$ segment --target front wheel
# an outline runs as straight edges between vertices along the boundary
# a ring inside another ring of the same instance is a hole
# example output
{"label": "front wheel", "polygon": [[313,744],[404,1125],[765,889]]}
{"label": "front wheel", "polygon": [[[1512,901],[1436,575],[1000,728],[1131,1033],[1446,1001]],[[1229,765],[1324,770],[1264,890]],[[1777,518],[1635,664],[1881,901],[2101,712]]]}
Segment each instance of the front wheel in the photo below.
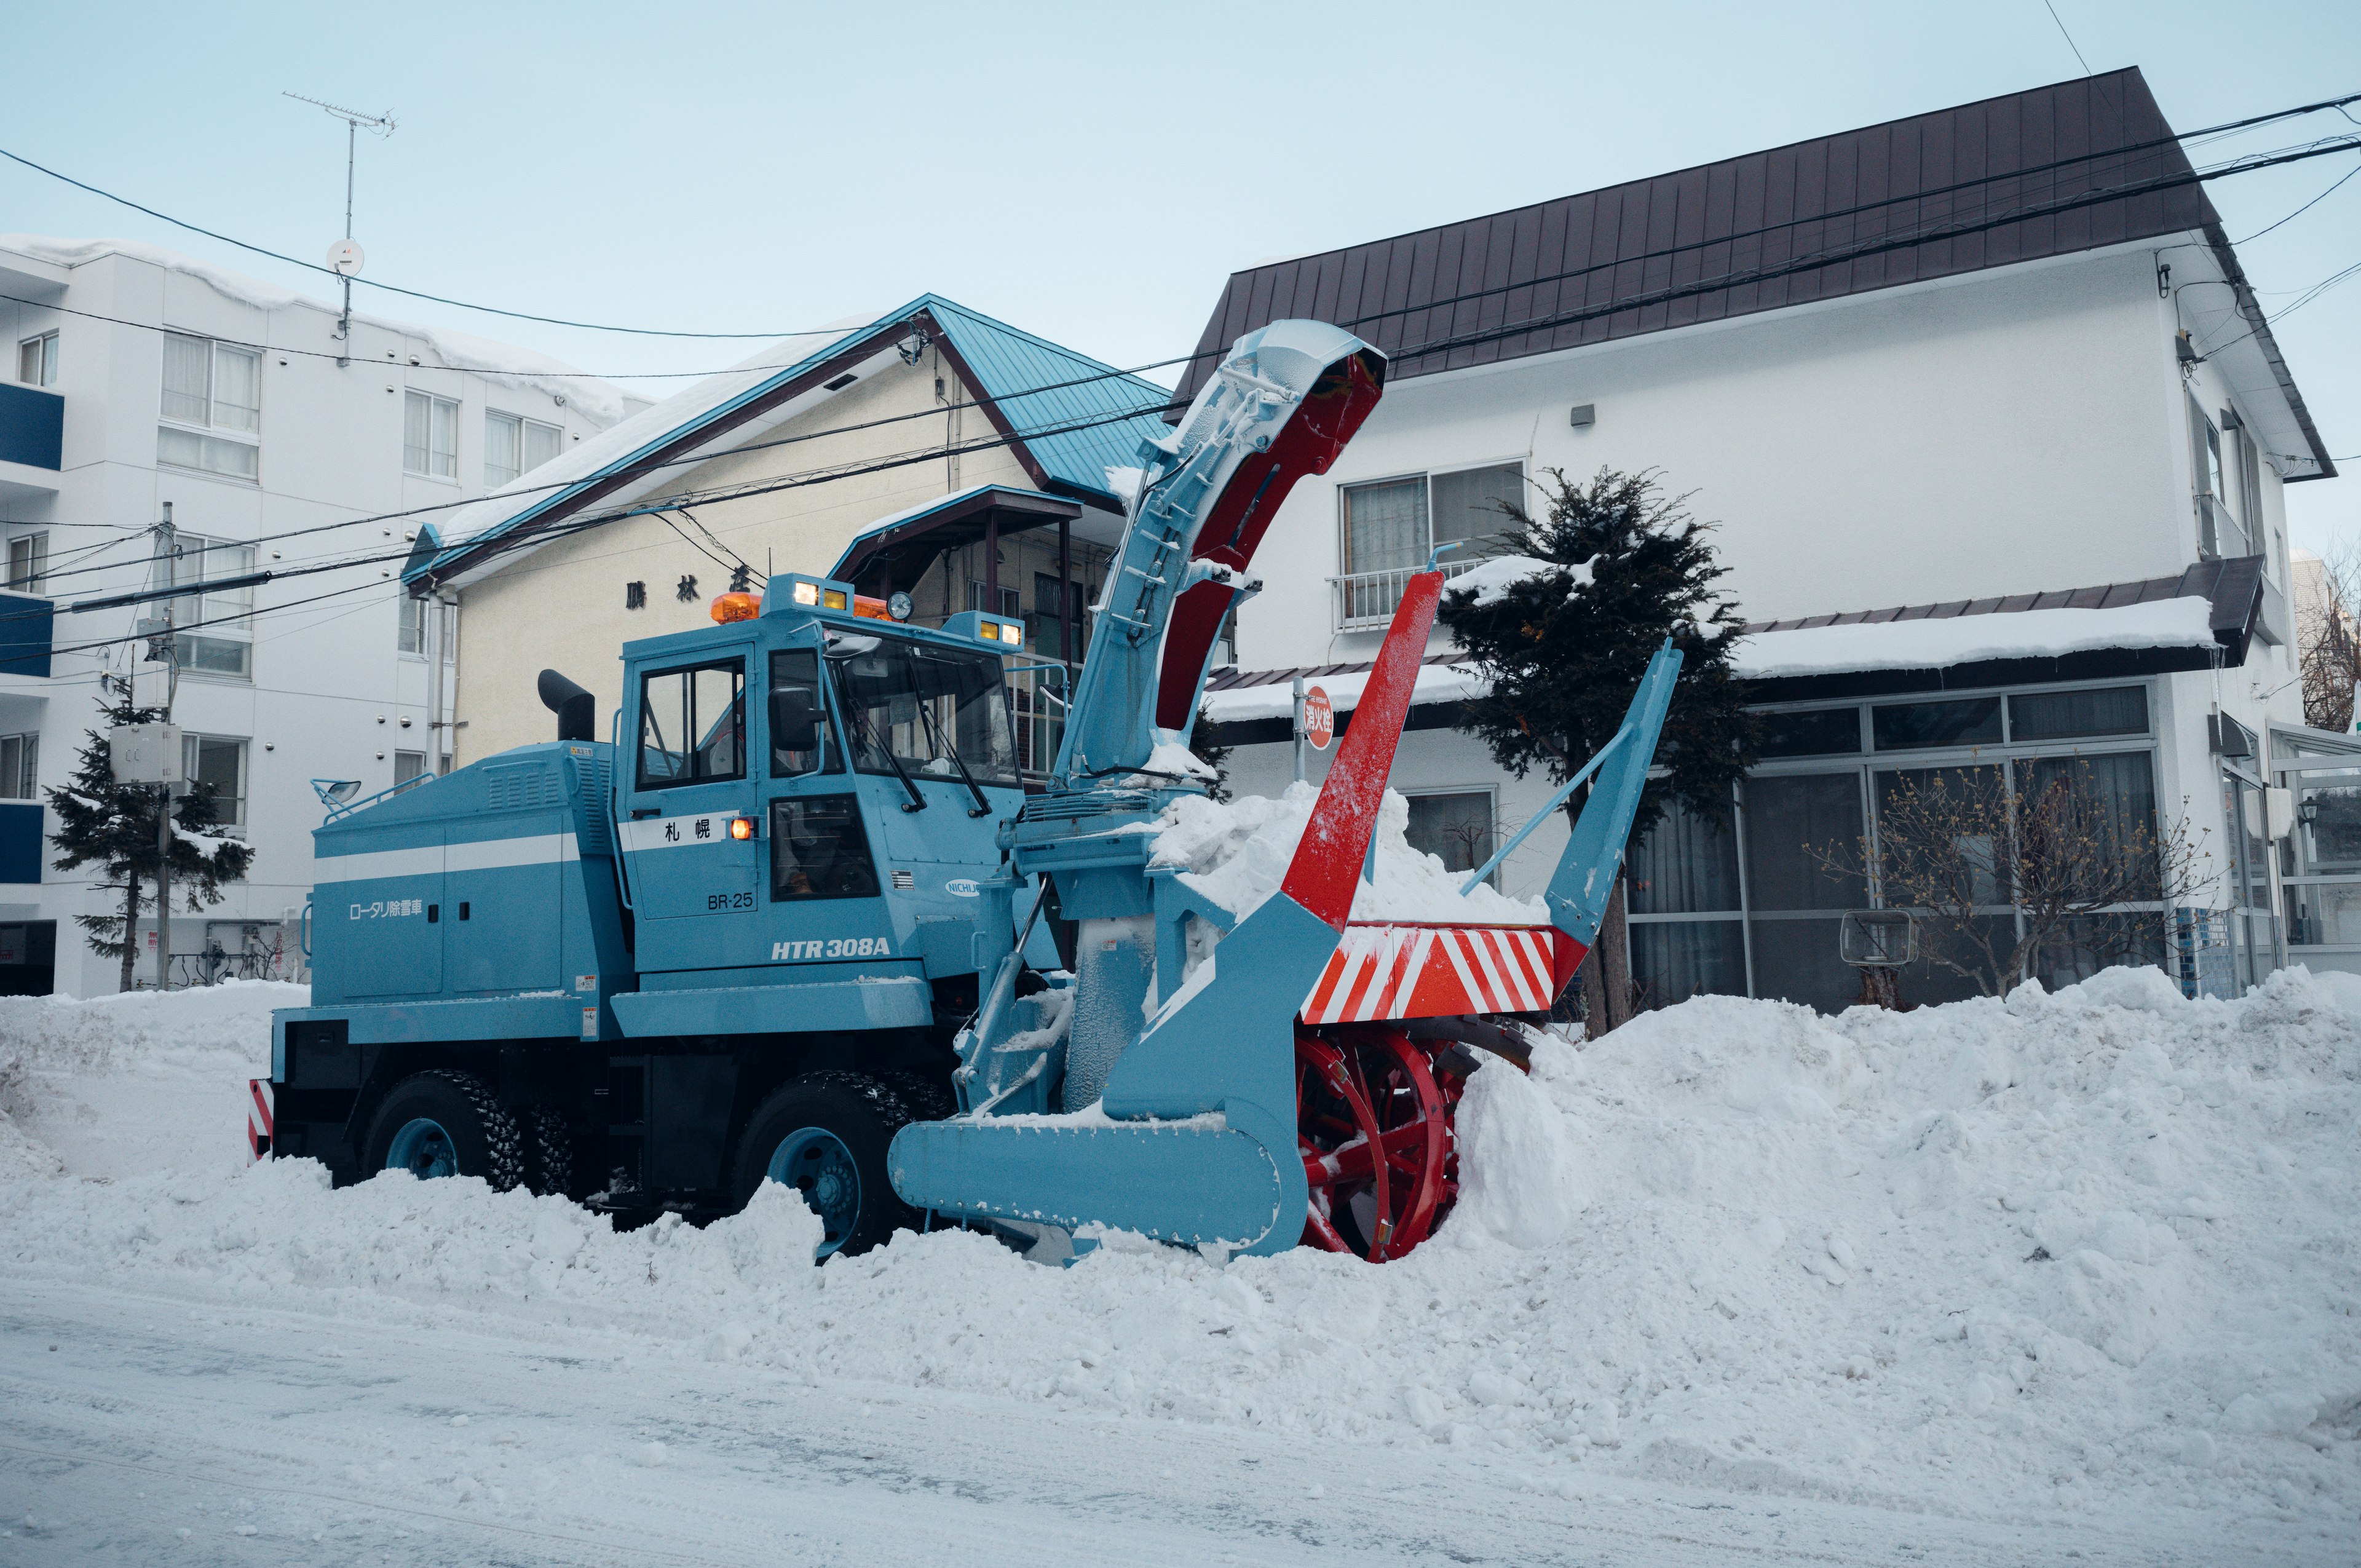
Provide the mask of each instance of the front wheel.
{"label": "front wheel", "polygon": [[860,1254],[884,1243],[895,1229],[911,1225],[915,1216],[895,1193],[888,1178],[886,1155],[895,1133],[912,1117],[894,1090],[872,1077],[850,1072],[824,1072],[794,1080],[774,1091],[756,1111],[741,1140],[733,1168],[733,1191],[741,1208],[767,1179],[797,1190],[823,1223],[823,1237],[814,1257]]}
{"label": "front wheel", "polygon": [[404,1168],[421,1179],[462,1175],[482,1178],[496,1190],[504,1191],[518,1186],[524,1175],[523,1142],[516,1120],[500,1102],[486,1080],[469,1072],[441,1069],[417,1073],[393,1086],[373,1117],[364,1150],[365,1173]]}

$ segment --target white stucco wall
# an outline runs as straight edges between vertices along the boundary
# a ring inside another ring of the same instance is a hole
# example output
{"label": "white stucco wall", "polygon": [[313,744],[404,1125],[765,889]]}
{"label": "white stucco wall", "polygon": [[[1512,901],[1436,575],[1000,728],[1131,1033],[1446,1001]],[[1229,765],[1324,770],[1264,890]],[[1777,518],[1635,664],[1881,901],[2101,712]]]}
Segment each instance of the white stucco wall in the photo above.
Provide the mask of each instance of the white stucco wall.
{"label": "white stucco wall", "polygon": [[[582,381],[550,380],[545,391],[441,366],[427,337],[357,317],[349,367],[335,364],[335,313],[258,284],[244,298],[142,257],[109,253],[68,268],[0,258],[52,290],[48,305],[0,302],[0,373],[13,377],[17,339],[55,326],[60,334],[60,390],[65,400],[62,464],[52,491],[0,486],[0,532],[48,532],[58,646],[123,636],[137,609],[63,614],[65,603],[148,587],[148,527],[170,501],[179,532],[258,546],[257,567],[283,572],[370,553],[396,559],[268,583],[255,589],[251,681],[184,674],[172,718],[187,731],[248,739],[246,834],[257,851],[251,872],[218,906],[198,916],[175,911],[173,951],[202,951],[206,919],[275,922],[307,900],[312,881],[311,830],[322,817],[311,778],[359,779],[364,795],[391,785],[397,749],[432,757],[426,660],[398,652],[400,554],[431,511],[287,540],[264,537],[412,509],[439,509],[482,495],[486,411],[498,410],[560,427],[567,442],[596,433]],[[158,464],[163,328],[262,345],[259,480],[254,484]],[[0,732],[38,731],[42,785],[62,783],[97,712],[99,675],[159,669],[122,646],[56,655],[49,678],[0,675]],[[116,899],[52,870],[40,883],[0,886],[0,919],[59,922],[58,986],[74,995],[114,990],[117,966],[82,949],[73,915],[114,912]],[[403,474],[403,393],[413,387],[459,402],[456,480]],[[77,554],[111,539],[120,543],[78,560]]]}

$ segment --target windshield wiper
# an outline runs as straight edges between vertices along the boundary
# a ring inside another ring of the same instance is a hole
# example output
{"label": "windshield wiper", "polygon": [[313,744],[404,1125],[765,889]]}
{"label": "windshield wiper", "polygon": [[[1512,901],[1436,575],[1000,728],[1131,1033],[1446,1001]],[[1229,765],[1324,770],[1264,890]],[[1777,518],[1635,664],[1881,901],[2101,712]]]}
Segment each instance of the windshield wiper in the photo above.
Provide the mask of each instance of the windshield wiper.
{"label": "windshield wiper", "polygon": [[839,704],[843,712],[852,716],[856,743],[873,748],[884,756],[893,773],[910,798],[901,809],[912,813],[926,809],[929,803],[917,788],[889,743],[880,743],[871,727],[870,709],[852,701],[843,686],[842,667],[840,663],[837,668]]}
{"label": "windshield wiper", "polygon": [[[923,696],[917,698],[920,715],[936,744],[951,762],[976,805],[968,814],[972,819],[991,816],[993,808],[933,713],[930,702]],[[914,679],[914,689],[918,685]],[[916,674],[914,654],[914,677]]]}

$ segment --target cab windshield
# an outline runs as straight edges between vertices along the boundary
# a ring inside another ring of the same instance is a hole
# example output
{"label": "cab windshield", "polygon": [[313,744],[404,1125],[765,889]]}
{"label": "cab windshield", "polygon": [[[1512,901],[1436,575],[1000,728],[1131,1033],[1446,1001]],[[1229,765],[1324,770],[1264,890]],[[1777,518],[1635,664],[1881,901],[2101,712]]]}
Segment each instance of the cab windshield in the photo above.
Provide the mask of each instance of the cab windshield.
{"label": "cab windshield", "polygon": [[1002,663],[994,654],[939,649],[889,637],[848,636],[838,639],[829,654],[855,768],[863,773],[892,774],[897,762],[906,774],[958,780],[961,762],[978,784],[1017,788],[1019,782]]}

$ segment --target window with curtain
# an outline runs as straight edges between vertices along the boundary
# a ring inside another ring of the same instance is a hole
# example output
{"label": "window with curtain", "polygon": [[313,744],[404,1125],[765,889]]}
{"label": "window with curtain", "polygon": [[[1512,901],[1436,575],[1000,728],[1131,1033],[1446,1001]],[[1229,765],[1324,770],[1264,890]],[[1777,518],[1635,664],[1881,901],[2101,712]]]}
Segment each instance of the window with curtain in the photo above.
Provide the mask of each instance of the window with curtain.
{"label": "window with curtain", "polygon": [[403,471],[413,475],[455,479],[457,474],[456,434],[459,407],[457,402],[412,389],[405,395],[404,448]]}
{"label": "window with curtain", "polygon": [[1630,911],[1634,914],[1737,913],[1741,905],[1736,839],[1730,820],[1698,813],[1675,801],[1669,803],[1657,822],[1631,850],[1627,875]]}
{"label": "window with curtain", "polygon": [[1422,564],[1428,550],[1428,482],[1422,477],[1347,488],[1343,491],[1345,514],[1344,570],[1347,576],[1409,569]]}
{"label": "window with curtain", "polygon": [[171,583],[181,591],[171,600],[173,623],[183,630],[175,635],[176,656],[182,672],[251,680],[253,586],[214,587],[206,586],[250,574],[256,569],[256,547],[184,533],[178,535]]}
{"label": "window with curtain", "polygon": [[555,456],[562,442],[562,431],[556,426],[499,411],[488,411],[486,418],[485,484],[497,488],[534,469]]}
{"label": "window with curtain", "polygon": [[258,478],[260,354],[256,350],[183,334],[167,333],[164,337],[158,458],[160,463],[252,482]]}

